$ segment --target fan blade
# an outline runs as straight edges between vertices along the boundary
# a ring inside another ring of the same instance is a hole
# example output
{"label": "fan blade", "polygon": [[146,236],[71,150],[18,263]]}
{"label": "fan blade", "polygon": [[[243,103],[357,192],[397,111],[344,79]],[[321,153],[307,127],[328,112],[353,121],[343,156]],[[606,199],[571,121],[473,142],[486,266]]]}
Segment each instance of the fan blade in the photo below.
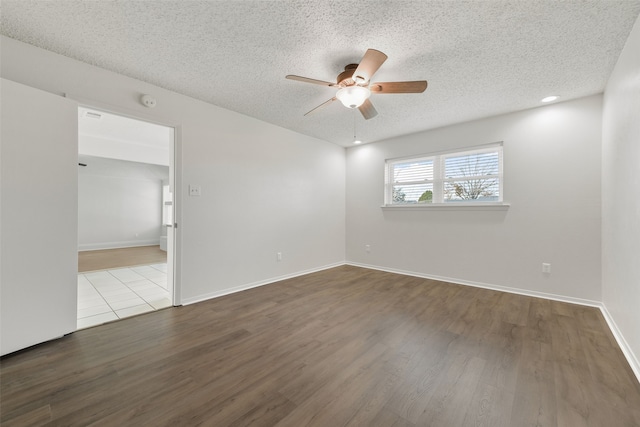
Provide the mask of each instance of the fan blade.
{"label": "fan blade", "polygon": [[384,62],[387,58],[387,55],[375,49],[368,49],[362,59],[358,66],[353,74],[352,79],[358,84],[363,85],[369,82],[372,77]]}
{"label": "fan blade", "polygon": [[295,75],[287,75],[286,77],[287,79],[294,80],[302,82],[309,83],[326,86],[338,86],[334,83],[329,82],[308,78],[304,77]]}
{"label": "fan blade", "polygon": [[304,116],[306,116],[323,107],[338,99],[335,97],[334,97],[330,99],[321,104],[304,114]]}
{"label": "fan blade", "polygon": [[368,120],[374,117],[378,114],[377,111],[369,99],[368,99],[357,109],[359,109],[365,119]]}
{"label": "fan blade", "polygon": [[377,93],[421,93],[425,91],[427,87],[427,81],[423,80],[421,81],[391,82],[382,82],[372,83],[369,87],[370,91]]}

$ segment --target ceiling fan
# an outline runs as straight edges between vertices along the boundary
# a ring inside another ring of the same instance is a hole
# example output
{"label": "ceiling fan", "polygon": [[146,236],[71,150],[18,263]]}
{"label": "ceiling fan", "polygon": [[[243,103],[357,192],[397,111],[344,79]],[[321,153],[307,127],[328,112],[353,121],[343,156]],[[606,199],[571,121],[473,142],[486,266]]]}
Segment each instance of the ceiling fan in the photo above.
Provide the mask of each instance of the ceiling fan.
{"label": "ceiling fan", "polygon": [[423,93],[427,87],[427,81],[382,82],[370,83],[371,78],[387,58],[386,54],[374,49],[368,49],[359,64],[350,64],[345,66],[345,70],[338,75],[335,83],[293,75],[286,75],[287,79],[320,85],[339,88],[335,96],[306,113],[305,116],[331,103],[336,100],[340,100],[345,107],[353,109],[357,107],[365,119],[370,119],[376,116],[377,112],[369,98],[372,93],[380,94],[401,93]]}

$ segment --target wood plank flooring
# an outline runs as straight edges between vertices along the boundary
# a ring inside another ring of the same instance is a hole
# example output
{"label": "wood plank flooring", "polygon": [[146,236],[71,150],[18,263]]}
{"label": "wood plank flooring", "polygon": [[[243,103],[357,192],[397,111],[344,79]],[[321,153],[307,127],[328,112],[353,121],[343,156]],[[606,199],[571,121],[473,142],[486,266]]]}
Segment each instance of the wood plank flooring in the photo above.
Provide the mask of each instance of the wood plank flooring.
{"label": "wood plank flooring", "polygon": [[640,386],[597,309],[353,267],[343,266],[188,306],[166,309],[87,330],[4,357],[0,367],[2,426],[54,425],[59,426],[323,426],[397,427],[402,426],[566,426],[640,426]]}
{"label": "wood plank flooring", "polygon": [[167,261],[167,253],[161,250],[159,246],[148,246],[86,251],[82,251],[78,252],[78,272],[82,272],[95,271],[123,267],[163,263]]}

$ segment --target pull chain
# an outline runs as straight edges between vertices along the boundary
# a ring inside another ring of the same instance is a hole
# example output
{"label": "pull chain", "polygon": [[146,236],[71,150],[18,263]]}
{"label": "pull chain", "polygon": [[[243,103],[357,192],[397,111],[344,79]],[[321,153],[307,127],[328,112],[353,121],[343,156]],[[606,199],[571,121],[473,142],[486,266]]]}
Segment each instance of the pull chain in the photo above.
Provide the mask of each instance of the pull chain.
{"label": "pull chain", "polygon": [[356,120],[355,109],[353,109],[353,128],[354,138],[353,137],[354,144],[357,140],[356,133]]}
{"label": "pull chain", "polygon": [[354,136],[353,141],[354,144],[359,144],[362,142],[358,140],[356,134],[356,109],[353,109],[353,132]]}

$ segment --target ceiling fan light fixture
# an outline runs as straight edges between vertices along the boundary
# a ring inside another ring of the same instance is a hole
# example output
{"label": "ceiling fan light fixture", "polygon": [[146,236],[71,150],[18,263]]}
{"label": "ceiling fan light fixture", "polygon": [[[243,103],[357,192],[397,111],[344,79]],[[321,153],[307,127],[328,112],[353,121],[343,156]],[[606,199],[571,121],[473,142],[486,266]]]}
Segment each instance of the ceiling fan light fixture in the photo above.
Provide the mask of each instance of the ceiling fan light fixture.
{"label": "ceiling fan light fixture", "polygon": [[358,109],[366,121],[377,116],[377,111],[369,99],[372,94],[398,94],[421,93],[427,89],[427,80],[410,81],[381,82],[370,84],[371,79],[380,67],[387,60],[387,55],[375,49],[367,49],[359,64],[353,63],[347,64],[342,72],[338,74],[334,82],[320,80],[294,75],[286,75],[287,79],[324,86],[336,87],[337,93],[330,99],[304,114],[306,116],[323,107],[330,104],[339,99],[344,106],[353,110]]}
{"label": "ceiling fan light fixture", "polygon": [[355,85],[342,88],[337,92],[336,96],[342,103],[345,107],[353,109],[357,108],[363,104],[370,96],[370,92],[368,88],[360,86]]}

